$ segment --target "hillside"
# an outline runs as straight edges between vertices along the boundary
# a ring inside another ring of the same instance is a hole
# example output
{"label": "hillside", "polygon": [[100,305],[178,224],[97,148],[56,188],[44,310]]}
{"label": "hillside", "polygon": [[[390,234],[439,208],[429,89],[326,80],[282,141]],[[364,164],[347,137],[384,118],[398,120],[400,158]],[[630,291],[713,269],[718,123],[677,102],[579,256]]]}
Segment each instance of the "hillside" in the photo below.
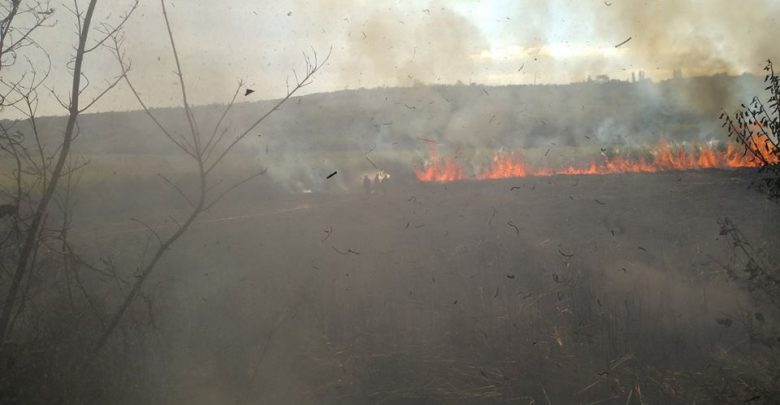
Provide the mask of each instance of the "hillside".
{"label": "hillside", "polygon": [[[656,83],[645,81],[633,83],[618,81],[575,83],[566,85],[520,85],[493,87],[473,85],[423,86],[403,88],[360,89],[295,97],[269,118],[243,143],[235,157],[234,166],[268,167],[274,183],[290,190],[323,190],[329,187],[352,189],[363,175],[380,168],[401,178],[411,176],[412,167],[428,157],[430,141],[436,141],[440,152],[456,152],[467,162],[485,161],[497,149],[538,149],[552,151],[550,158],[574,151],[596,151],[605,146],[655,143],[661,135],[671,141],[724,139],[717,116],[723,107],[731,110],[762,86],[759,78],[747,75],[737,77],[722,75],[669,80]],[[139,176],[138,166],[155,172],[181,166],[169,161],[180,154],[142,111],[84,114],[79,120],[80,134],[74,150],[99,166],[99,171],[116,171],[118,162]],[[226,119],[230,127],[226,136],[246,127],[273,105],[273,100],[237,103]],[[172,132],[184,134],[188,132],[181,108],[154,109],[155,116]],[[202,132],[211,133],[224,105],[197,106],[194,111]],[[61,117],[38,118],[37,125],[44,136],[56,136],[64,125]],[[322,178],[334,170],[340,170],[342,176],[326,185]],[[29,133],[29,123],[18,122],[13,129]],[[370,163],[363,155],[372,152]]]}
{"label": "hillside", "polygon": [[[701,77],[669,80],[655,83],[649,81],[633,83],[618,81],[579,83],[564,85],[520,85],[493,87],[474,85],[427,86],[349,90],[296,97],[268,120],[258,132],[264,135],[262,142],[280,150],[313,149],[322,150],[364,150],[372,146],[398,149],[416,148],[416,136],[448,141],[454,144],[529,147],[556,142],[567,145],[578,145],[584,135],[593,135],[601,142],[636,142],[648,137],[655,140],[660,133],[672,139],[721,136],[712,132],[718,125],[717,116],[722,108],[731,109],[748,99],[762,84],[754,75]],[[76,148],[82,153],[145,154],[167,152],[171,149],[152,122],[140,111],[85,114],[80,119],[81,137]],[[238,103],[228,117],[233,129],[241,128],[270,107],[271,101]],[[174,131],[186,131],[180,108],[154,109],[159,119]],[[194,108],[201,127],[208,132],[224,107],[216,104]],[[38,123],[43,132],[55,133],[61,123],[61,117],[43,117]]]}

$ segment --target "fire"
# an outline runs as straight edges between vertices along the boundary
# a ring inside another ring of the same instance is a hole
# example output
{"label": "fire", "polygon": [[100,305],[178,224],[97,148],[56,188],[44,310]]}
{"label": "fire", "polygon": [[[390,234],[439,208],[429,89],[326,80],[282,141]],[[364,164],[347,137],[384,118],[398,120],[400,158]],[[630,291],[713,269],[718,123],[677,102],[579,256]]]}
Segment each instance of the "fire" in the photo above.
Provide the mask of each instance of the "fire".
{"label": "fire", "polygon": [[[480,179],[498,179],[534,176],[569,175],[600,175],[620,173],[652,173],[665,171],[707,169],[751,168],[760,167],[763,160],[771,164],[780,164],[777,154],[771,153],[773,145],[770,139],[765,136],[754,136],[748,147],[761,157],[757,158],[751,153],[745,153],[745,149],[729,142],[724,151],[710,146],[698,146],[694,144],[687,148],[682,146],[671,146],[663,138],[646,153],[637,156],[625,155],[605,156],[601,162],[592,161],[585,166],[551,167],[541,167],[533,168],[526,164],[518,152],[496,152],[493,156],[490,164],[473,178]],[[425,166],[414,168],[418,180],[425,182],[446,182],[467,179],[464,168],[452,157],[440,158],[434,144],[431,150],[431,159]]]}
{"label": "fire", "polygon": [[491,167],[485,172],[478,176],[479,179],[497,179],[508,178],[525,177],[527,173],[526,167],[517,154],[498,152],[493,157]]}
{"label": "fire", "polygon": [[448,157],[441,160],[438,156],[436,145],[431,145],[431,159],[429,164],[424,168],[415,168],[415,173],[419,181],[429,182],[433,181],[440,182],[445,182],[465,179],[464,178],[463,170],[459,163],[455,161],[454,157]]}

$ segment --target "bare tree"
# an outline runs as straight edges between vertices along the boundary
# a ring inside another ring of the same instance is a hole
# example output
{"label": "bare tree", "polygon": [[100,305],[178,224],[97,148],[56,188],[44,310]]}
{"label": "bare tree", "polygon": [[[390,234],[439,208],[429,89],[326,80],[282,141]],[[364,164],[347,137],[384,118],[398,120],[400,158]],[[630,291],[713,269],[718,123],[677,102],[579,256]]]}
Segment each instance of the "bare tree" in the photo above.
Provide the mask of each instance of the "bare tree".
{"label": "bare tree", "polygon": [[[68,186],[74,172],[82,166],[72,164],[71,151],[78,134],[78,117],[85,111],[94,105],[116,86],[122,78],[122,74],[107,82],[103,88],[89,90],[93,95],[88,101],[82,103],[85,92],[91,87],[84,71],[85,58],[91,53],[104,47],[109,39],[116,35],[137,7],[138,0],[133,1],[129,9],[116,24],[103,23],[96,29],[92,28],[98,0],[90,0],[85,10],[81,8],[77,0],[68,9],[75,18],[78,42],[72,59],[67,65],[72,74],[67,103],[53,91],[48,92],[68,111],[62,137],[53,145],[48,145],[39,129],[36,118],[41,88],[49,74],[51,64],[48,53],[34,40],[33,32],[49,25],[49,18],[55,12],[46,2],[13,0],[0,24],[3,35],[1,39],[0,70],[15,64],[25,49],[36,49],[44,55],[50,65],[45,72],[39,72],[32,60],[24,55],[29,67],[14,79],[0,78],[3,88],[2,109],[12,108],[23,116],[28,123],[29,133],[12,128],[18,121],[0,127],[0,150],[10,157],[13,164],[13,189],[3,190],[11,200],[10,204],[14,209],[12,225],[3,240],[15,242],[2,245],[5,260],[0,265],[11,274],[0,311],[0,345],[6,342],[16,319],[23,309],[30,283],[29,278],[36,265],[39,251],[54,239],[67,240],[68,214],[60,228],[48,228],[49,213],[63,186]],[[91,39],[92,30],[101,33],[97,39]]]}
{"label": "bare tree", "polygon": [[[0,360],[17,359],[25,371],[37,371],[40,379],[18,378],[12,373],[0,373],[0,403],[8,397],[3,394],[10,387],[45,386],[48,393],[35,392],[19,397],[43,402],[62,401],[62,395],[79,401],[95,384],[91,376],[102,378],[105,385],[124,384],[125,379],[113,379],[111,373],[101,374],[115,363],[137,365],[140,361],[112,351],[109,363],[94,363],[116,331],[126,332],[120,325],[124,319],[139,324],[133,304],[142,300],[151,319],[153,300],[144,294],[144,286],[170,248],[188,231],[201,215],[223,200],[227,194],[264,173],[264,168],[230,183],[215,179],[231,153],[265,120],[302,88],[310,84],[314,76],[328,61],[330,53],[321,59],[315,51],[304,55],[304,71],[293,71],[284,96],[242,131],[232,132],[227,122],[244,84],[240,83],[213,127],[202,131],[193,112],[171,24],[164,0],[160,3],[178,75],[185,123],[189,129],[185,137],[169,130],[146,104],[131,80],[131,65],[124,52],[122,28],[138,5],[138,0],[128,0],[129,7],[125,13],[112,17],[113,23],[101,22],[98,11],[104,3],[97,0],[74,0],[61,6],[74,17],[77,41],[71,60],[54,60],[43,46],[37,42],[35,32],[52,26],[54,17],[60,15],[47,2],[11,0],[0,22],[2,34],[0,62],[0,111],[12,111],[22,119],[0,122],[0,165],[11,170],[0,170],[0,215]],[[189,204],[188,212],[170,233],[146,225],[153,246],[148,261],[142,260],[135,278],[120,276],[110,258],[104,258],[100,266],[81,258],[69,240],[75,184],[86,162],[77,158],[72,151],[80,132],[79,117],[122,82],[126,84],[143,109],[167,139],[191,161],[197,172],[198,183],[190,188],[162,176],[162,180]],[[118,60],[120,69],[115,77],[109,77],[99,89],[85,72],[91,53],[108,49]],[[47,96],[65,110],[61,130],[53,131],[39,119],[38,107]],[[48,86],[55,67],[67,66],[70,81],[68,94],[59,94]],[[116,288],[122,298],[115,308],[107,305],[104,293]],[[70,320],[81,322],[64,335],[56,335],[59,325]],[[33,352],[59,358],[55,361],[37,361]],[[146,332],[141,326],[132,329],[141,342]],[[56,346],[57,356],[47,350]],[[41,336],[40,330],[55,335]],[[63,375],[64,370],[73,371],[67,376]]]}
{"label": "bare tree", "polygon": [[198,125],[188,97],[188,88],[178,52],[170,19],[167,12],[165,0],[159,0],[175,65],[181,97],[181,104],[189,132],[188,136],[178,136],[164,126],[151,110],[141,96],[128,74],[129,65],[123,50],[123,39],[121,33],[113,34],[113,46],[117,60],[122,70],[122,77],[143,110],[167,139],[186,155],[197,169],[197,184],[193,190],[186,190],[178,184],[161,175],[162,179],[190,206],[189,212],[170,235],[161,235],[151,226],[145,225],[157,243],[157,247],[148,263],[144,264],[128,292],[117,309],[111,316],[106,328],[95,345],[95,355],[102,350],[133,303],[139,296],[145,283],[151,274],[157,270],[159,262],[170,248],[193,224],[202,214],[213,207],[232,191],[255,178],[265,173],[267,169],[261,169],[231,184],[224,185],[214,179],[214,172],[223,165],[225,158],[265,120],[301,89],[311,83],[314,75],[327,63],[331,53],[320,59],[315,51],[303,55],[304,69],[300,74],[293,69],[293,83],[288,78],[285,95],[247,127],[242,130],[232,134],[229,127],[225,125],[225,120],[234,105],[244,83],[239,82],[234,93],[211,131],[203,133]]}
{"label": "bare tree", "polygon": [[[39,47],[32,34],[41,28],[52,26],[50,18],[54,11],[49,6],[49,2],[33,1],[12,0],[5,2],[0,8],[5,16],[0,21],[0,72],[3,68],[15,65],[21,51],[27,47]],[[4,96],[2,100],[5,106],[7,101]]]}

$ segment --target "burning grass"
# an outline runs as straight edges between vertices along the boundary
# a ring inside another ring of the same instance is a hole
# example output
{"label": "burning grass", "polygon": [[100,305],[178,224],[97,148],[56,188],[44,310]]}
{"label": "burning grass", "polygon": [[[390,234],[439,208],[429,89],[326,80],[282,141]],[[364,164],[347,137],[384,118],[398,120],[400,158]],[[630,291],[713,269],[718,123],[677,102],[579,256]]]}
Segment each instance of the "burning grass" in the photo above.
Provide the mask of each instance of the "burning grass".
{"label": "burning grass", "polygon": [[[718,145],[671,145],[662,137],[657,144],[647,148],[611,149],[601,148],[601,160],[592,159],[587,165],[574,163],[560,166],[536,165],[528,164],[521,153],[500,151],[493,154],[491,162],[483,167],[472,177],[480,180],[559,175],[599,175],[623,173],[651,173],[684,170],[752,168],[759,168],[763,162],[754,155],[761,156],[773,165],[779,163],[777,156],[769,152],[769,140],[764,137],[756,137],[750,147],[754,154],[746,153],[734,144]],[[430,159],[423,165],[414,168],[417,179],[424,182],[447,182],[467,179],[466,171],[461,163],[453,156],[440,157],[435,145],[432,145]]]}

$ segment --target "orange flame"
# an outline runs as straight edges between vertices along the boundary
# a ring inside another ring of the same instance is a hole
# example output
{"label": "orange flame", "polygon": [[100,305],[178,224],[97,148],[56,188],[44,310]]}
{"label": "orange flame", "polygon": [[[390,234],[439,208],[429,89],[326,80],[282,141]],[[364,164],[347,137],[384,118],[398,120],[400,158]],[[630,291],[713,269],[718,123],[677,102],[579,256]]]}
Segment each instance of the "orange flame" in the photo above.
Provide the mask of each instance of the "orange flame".
{"label": "orange flame", "polygon": [[418,180],[426,182],[444,182],[460,180],[464,179],[463,169],[453,157],[448,157],[443,159],[439,159],[436,146],[432,144],[431,149],[431,162],[424,168],[415,168],[415,173]]}
{"label": "orange flame", "polygon": [[[617,156],[607,157],[599,163],[592,161],[587,166],[571,166],[559,168],[541,167],[531,170],[521,158],[519,153],[495,152],[489,166],[474,177],[478,179],[493,179],[514,178],[530,176],[573,175],[583,174],[592,175],[599,175],[619,173],[651,173],[665,171],[707,169],[756,168],[761,166],[763,160],[771,164],[780,164],[777,154],[772,152],[774,147],[770,139],[763,135],[752,137],[748,148],[762,158],[757,158],[751,153],[731,143],[727,145],[726,149],[721,151],[709,146],[700,147],[694,144],[687,150],[683,146],[672,147],[662,138],[649,152],[648,156],[641,155],[637,158],[626,156]],[[467,179],[463,167],[451,157],[439,158],[435,146],[432,146],[430,163],[425,166],[414,169],[418,180],[426,182],[446,182]]]}
{"label": "orange flame", "polygon": [[500,152],[496,152],[493,157],[491,167],[485,172],[478,176],[479,179],[497,179],[523,177],[527,176],[527,171],[525,165],[517,154]]}

